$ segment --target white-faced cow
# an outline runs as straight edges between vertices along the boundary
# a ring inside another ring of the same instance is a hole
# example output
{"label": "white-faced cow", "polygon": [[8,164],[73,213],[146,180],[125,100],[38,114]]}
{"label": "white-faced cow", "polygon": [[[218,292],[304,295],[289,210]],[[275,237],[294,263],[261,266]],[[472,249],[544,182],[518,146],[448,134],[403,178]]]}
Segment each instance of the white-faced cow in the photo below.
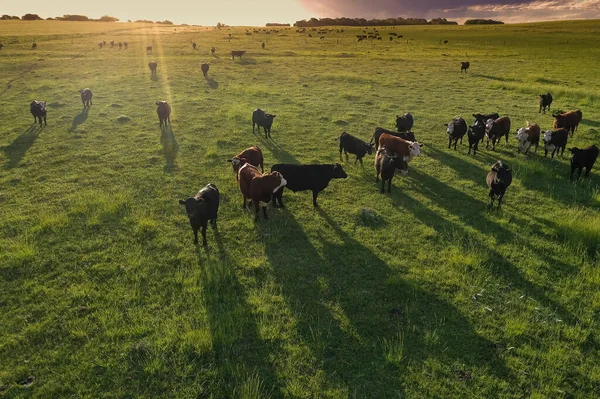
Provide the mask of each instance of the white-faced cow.
{"label": "white-faced cow", "polygon": [[550,151],[553,160],[556,153],[557,156],[560,150],[562,156],[566,147],[568,139],[568,130],[565,128],[558,128],[560,129],[550,130],[546,131],[543,135],[544,144],[545,152],[545,158]]}
{"label": "white-faced cow", "polygon": [[46,102],[42,101],[35,101],[35,100],[31,102],[30,107],[30,111],[34,118],[34,123],[36,123],[39,118],[39,123],[41,126],[43,118],[44,125],[47,125],[46,120],[47,111],[46,108]]}
{"label": "white-faced cow", "polygon": [[263,209],[264,220],[268,219],[266,208],[268,204],[272,199],[274,193],[275,193],[287,183],[282,174],[276,171],[267,174],[263,174],[254,166],[247,163],[238,170],[238,184],[243,197],[243,208],[246,209],[247,198],[251,200],[255,209],[255,219],[258,220],[259,216],[259,208]]}
{"label": "white-faced cow", "polygon": [[459,117],[454,119],[445,126],[447,131],[449,141],[448,145],[448,149],[450,149],[453,141],[454,143],[454,149],[456,150],[457,145],[459,138],[462,145],[462,140],[465,134],[467,133],[468,129],[467,125],[465,121],[462,117]]}
{"label": "white-faced cow", "polygon": [[489,193],[490,203],[489,208],[492,209],[494,201],[497,197],[498,202],[497,209],[500,209],[502,200],[507,188],[509,187],[512,181],[512,172],[508,164],[498,160],[492,167],[491,171],[486,175],[486,182],[490,190]]}
{"label": "white-faced cow", "polygon": [[539,125],[535,124],[529,124],[529,122],[527,127],[520,128],[517,132],[516,137],[519,143],[518,146],[518,151],[527,154],[529,150],[532,146],[535,146],[535,152],[537,153],[538,146],[539,144],[541,131]]}
{"label": "white-faced cow", "polygon": [[508,144],[508,137],[510,132],[511,120],[507,117],[502,117],[495,120],[489,119],[486,123],[486,135],[487,137],[486,148],[488,148],[490,140],[492,141],[492,150],[495,150],[496,141],[498,143],[503,136],[506,138],[506,144]]}

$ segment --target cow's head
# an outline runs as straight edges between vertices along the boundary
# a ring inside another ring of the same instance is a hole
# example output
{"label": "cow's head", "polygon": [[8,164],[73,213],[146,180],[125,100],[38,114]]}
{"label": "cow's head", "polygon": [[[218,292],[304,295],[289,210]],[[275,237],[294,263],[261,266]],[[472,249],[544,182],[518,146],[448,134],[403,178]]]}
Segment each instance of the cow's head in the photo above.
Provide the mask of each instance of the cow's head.
{"label": "cow's head", "polygon": [[277,116],[274,114],[265,113],[265,117],[269,122],[273,122],[273,119]]}
{"label": "cow's head", "polygon": [[522,128],[518,129],[516,137],[519,142],[524,142],[528,139],[530,130],[529,128]]}
{"label": "cow's head", "polygon": [[543,141],[547,143],[551,141],[551,139],[553,132],[552,130],[547,130],[549,131],[544,132],[543,137]]}
{"label": "cow's head", "polygon": [[336,163],[332,168],[332,172],[331,177],[334,178],[347,178],[347,174],[346,173],[343,169],[341,165],[338,163]]}
{"label": "cow's head", "polygon": [[373,153],[374,144],[371,140],[369,143],[363,143],[363,146],[367,153],[370,155]]}
{"label": "cow's head", "polygon": [[246,164],[247,160],[245,158],[235,157],[231,158],[233,159],[228,159],[227,161],[232,163],[232,167],[234,172],[238,172],[241,167],[245,164]]}
{"label": "cow's head", "polygon": [[451,122],[446,125],[445,125],[447,129],[447,134],[451,135],[452,134],[453,134],[455,127],[454,121],[451,121]]}
{"label": "cow's head", "polygon": [[511,171],[509,165],[505,163],[502,161],[499,160],[493,165],[491,170],[498,173],[506,172],[510,172]]}
{"label": "cow's head", "polygon": [[495,121],[491,118],[486,121],[486,133],[489,133],[493,126]]}
{"label": "cow's head", "polygon": [[190,219],[194,218],[198,214],[204,212],[206,208],[206,202],[201,198],[196,199],[195,197],[190,197],[185,200],[179,200],[179,204],[184,205],[186,209],[187,214]]}
{"label": "cow's head", "polygon": [[582,150],[576,147],[572,147],[574,148],[567,148],[567,150],[571,152],[573,155],[574,156],[582,151]]}
{"label": "cow's head", "polygon": [[415,157],[420,155],[420,150],[422,145],[423,147],[423,144],[416,142],[411,142],[409,145],[409,152],[411,157]]}

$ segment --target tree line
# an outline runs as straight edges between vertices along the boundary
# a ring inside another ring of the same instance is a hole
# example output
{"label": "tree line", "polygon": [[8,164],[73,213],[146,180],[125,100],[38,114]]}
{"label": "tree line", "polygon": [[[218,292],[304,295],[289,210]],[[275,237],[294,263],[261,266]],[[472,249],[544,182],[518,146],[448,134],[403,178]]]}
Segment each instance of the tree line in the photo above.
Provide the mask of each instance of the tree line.
{"label": "tree line", "polygon": [[[116,17],[105,15],[100,18],[96,19],[90,18],[84,15],[74,15],[68,14],[61,17],[54,17],[44,18],[47,20],[70,21],[83,21],[106,22],[117,22],[120,20]],[[17,16],[3,15],[0,18],[0,20],[20,20],[24,21],[45,20],[37,14],[32,14],[28,13],[21,17]],[[161,21],[141,20],[137,20],[134,22],[141,23],[152,23],[169,25],[173,25],[173,22],[168,20]],[[128,22],[132,22],[130,19]]]}
{"label": "tree line", "polygon": [[454,21],[449,21],[445,18],[436,18],[429,21],[423,18],[395,18],[379,19],[349,18],[343,17],[341,18],[312,18],[308,20],[302,20],[294,22],[294,26],[299,27],[341,26],[386,26],[409,25],[458,25],[458,23]]}

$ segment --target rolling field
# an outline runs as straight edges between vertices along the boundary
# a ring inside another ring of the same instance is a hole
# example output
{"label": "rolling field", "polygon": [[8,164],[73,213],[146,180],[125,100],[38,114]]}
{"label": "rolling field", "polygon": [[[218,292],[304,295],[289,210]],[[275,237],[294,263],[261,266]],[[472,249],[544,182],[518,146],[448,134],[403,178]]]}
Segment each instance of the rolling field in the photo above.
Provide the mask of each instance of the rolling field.
{"label": "rolling field", "polygon": [[[292,28],[278,33],[245,35],[243,28],[226,29],[130,24],[0,21],[0,165],[0,398],[599,398],[600,394],[600,164],[586,180],[569,181],[569,157],[544,158],[543,147],[526,157],[517,153],[516,130],[530,121],[550,130],[553,118],[538,112],[538,94],[552,92],[552,111],[582,109],[583,120],[567,147],[600,144],[600,76],[598,72],[600,21],[586,21],[519,25],[379,28],[384,40],[356,43],[357,27],[311,39]],[[409,175],[394,178],[391,194],[380,195],[371,154],[362,166],[342,161],[348,179],[333,180],[319,197],[320,209],[312,208],[310,192],[284,193],[285,209],[268,208],[270,219],[254,223],[253,212],[246,211],[228,158],[253,144],[262,147],[267,171],[275,163],[340,163],[336,139],[343,130],[368,141],[376,126],[393,129],[396,115],[409,112],[415,116],[414,135],[425,145],[422,155],[411,162]],[[470,124],[477,113],[499,112],[512,118],[510,144],[466,156],[467,144],[449,151],[444,124],[461,114]],[[208,227],[208,248],[196,245],[183,207],[177,203],[210,182],[221,191],[218,231]],[[514,179],[500,211],[489,211],[485,174],[498,158],[512,166]],[[270,140],[251,132],[251,111],[258,107],[276,114]],[[48,101],[47,127],[33,126],[28,104],[34,99]],[[160,132],[155,103],[164,99],[172,105],[172,130]],[[90,111],[83,111],[78,90],[88,87],[95,93]],[[101,40],[129,42],[129,50],[96,46]],[[232,50],[248,50],[243,59],[230,60]],[[147,63],[158,61],[158,75],[151,78]],[[471,61],[469,74],[460,74],[460,61]],[[211,63],[207,80],[199,69],[203,61]],[[405,36],[389,43],[388,32]]]}

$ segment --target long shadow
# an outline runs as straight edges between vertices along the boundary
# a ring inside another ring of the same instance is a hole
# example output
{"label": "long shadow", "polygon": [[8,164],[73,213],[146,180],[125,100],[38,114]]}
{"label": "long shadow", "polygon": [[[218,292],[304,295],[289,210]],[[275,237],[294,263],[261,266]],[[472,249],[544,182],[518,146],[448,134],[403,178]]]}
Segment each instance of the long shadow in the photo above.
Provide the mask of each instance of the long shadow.
{"label": "long shadow", "polygon": [[595,121],[586,119],[582,119],[581,122],[581,124],[593,127],[598,128],[600,127],[600,121]]}
{"label": "long shadow", "polygon": [[170,124],[168,125],[164,124],[161,128],[162,133],[161,136],[161,143],[163,147],[163,151],[165,158],[165,162],[164,171],[168,173],[173,173],[177,169],[176,160],[177,155],[179,150],[179,146],[174,135]]}
{"label": "long shadow", "polygon": [[6,169],[15,168],[22,159],[34,143],[43,129],[44,127],[34,123],[23,133],[15,139],[12,143],[7,146],[3,147],[3,151],[8,161],[4,166]]}
{"label": "long shadow", "polygon": [[152,74],[151,76],[151,80],[155,82],[159,81],[160,79],[157,74]]}
{"label": "long shadow", "polygon": [[76,131],[76,130],[78,126],[86,121],[88,117],[89,109],[84,107],[82,111],[77,115],[74,117],[70,131],[72,132]]}
{"label": "long shadow", "polygon": [[[412,368],[433,358],[451,368],[458,363],[463,364],[467,372],[472,367],[489,368],[491,374],[502,381],[510,377],[503,361],[494,353],[495,347],[493,343],[479,336],[467,319],[453,306],[417,285],[409,283],[395,276],[376,254],[346,233],[323,210],[317,210],[323,222],[315,240],[322,245],[321,256],[294,217],[286,211],[282,212],[284,228],[266,238],[266,253],[272,266],[277,283],[281,285],[285,300],[297,319],[297,329],[302,338],[301,342],[309,347],[326,376],[325,386],[319,390],[341,388],[353,393],[353,397],[378,398],[403,397],[405,383],[400,376]],[[435,331],[437,342],[425,340],[426,333]]]}
{"label": "long shadow", "polygon": [[208,77],[205,78],[207,82],[209,87],[212,89],[216,89],[219,87],[219,83],[211,77],[206,76]]}
{"label": "long shadow", "polygon": [[483,78],[486,79],[504,82],[516,82],[517,80],[510,78],[499,77],[491,75],[488,75],[476,73],[471,73],[470,76]]}
{"label": "long shadow", "polygon": [[259,129],[258,133],[253,134],[257,135],[260,140],[260,146],[265,148],[269,150],[278,161],[279,163],[283,163],[300,164],[300,162],[291,154],[280,146],[272,139],[265,138],[263,131]]}

